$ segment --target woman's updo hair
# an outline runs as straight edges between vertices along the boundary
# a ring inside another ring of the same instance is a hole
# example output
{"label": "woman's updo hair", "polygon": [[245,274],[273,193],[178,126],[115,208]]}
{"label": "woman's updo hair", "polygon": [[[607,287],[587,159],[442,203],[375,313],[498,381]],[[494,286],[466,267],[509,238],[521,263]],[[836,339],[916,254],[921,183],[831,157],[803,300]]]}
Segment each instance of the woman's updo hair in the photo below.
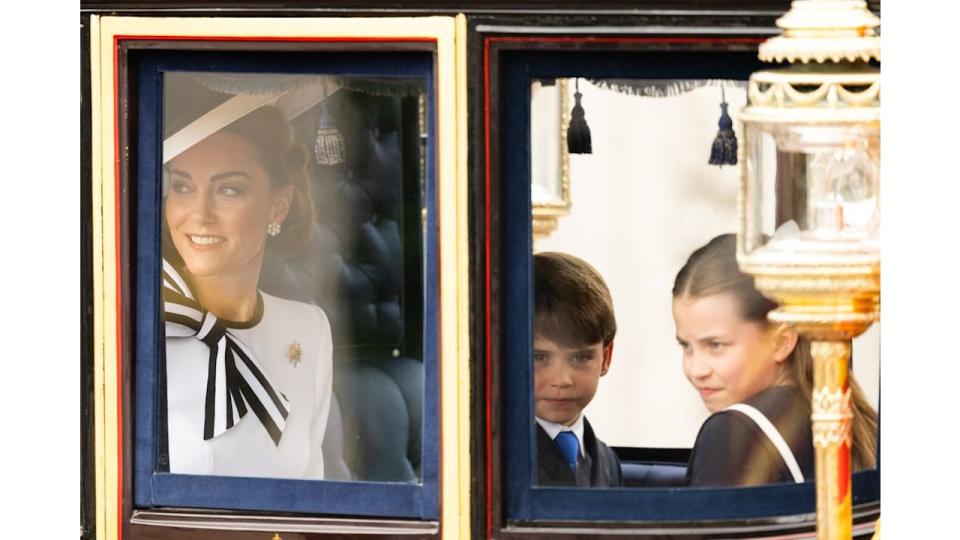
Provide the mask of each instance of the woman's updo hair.
{"label": "woman's updo hair", "polygon": [[257,109],[227,126],[223,130],[243,137],[256,149],[260,163],[269,175],[271,186],[275,191],[289,185],[293,187],[293,194],[289,211],[283,223],[281,232],[276,237],[268,237],[267,248],[284,255],[294,253],[309,242],[313,233],[315,215],[306,168],[308,156],[307,149],[295,139],[293,130],[280,110],[273,106],[266,106]]}
{"label": "woman's updo hair", "polygon": [[[764,296],[756,287],[752,276],[741,271],[736,259],[736,234],[724,234],[714,238],[705,245],[693,252],[676,277],[673,292],[674,299],[687,298],[695,299],[718,294],[730,294],[738,301],[742,320],[768,325],[767,314],[778,307],[777,303]],[[878,425],[877,415],[867,400],[860,386],[851,374],[849,381],[852,396],[851,405],[854,412],[853,427],[853,445],[851,449],[851,460],[854,471],[876,467],[876,437]],[[800,336],[786,363],[786,374],[791,384],[796,385],[804,399],[809,403],[813,392],[813,359],[810,353],[810,341]]]}

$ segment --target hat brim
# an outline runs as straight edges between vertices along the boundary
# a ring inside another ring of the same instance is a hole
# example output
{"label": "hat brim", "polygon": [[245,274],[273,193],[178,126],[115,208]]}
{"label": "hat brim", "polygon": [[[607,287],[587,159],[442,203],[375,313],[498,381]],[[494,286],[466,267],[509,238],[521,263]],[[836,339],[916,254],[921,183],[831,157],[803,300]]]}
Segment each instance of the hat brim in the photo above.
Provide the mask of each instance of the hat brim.
{"label": "hat brim", "polygon": [[[230,93],[210,89],[208,81],[219,74],[201,73],[193,74],[169,73],[165,82],[166,127],[169,134],[163,141],[162,155],[164,165],[186,150],[258,108],[270,105],[278,107],[288,120],[295,118],[339,90],[340,86],[333,77],[317,75],[291,77],[287,75],[277,75],[278,84],[268,91],[263,88],[264,74],[224,74],[231,85]],[[249,88],[244,88],[245,77],[249,84]]]}

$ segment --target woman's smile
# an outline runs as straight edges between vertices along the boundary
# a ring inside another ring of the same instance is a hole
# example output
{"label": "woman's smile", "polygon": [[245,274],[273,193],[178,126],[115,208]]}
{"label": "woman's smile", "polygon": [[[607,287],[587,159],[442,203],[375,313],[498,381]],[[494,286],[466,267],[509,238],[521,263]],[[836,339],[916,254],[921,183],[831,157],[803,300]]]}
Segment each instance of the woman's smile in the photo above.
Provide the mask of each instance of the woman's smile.
{"label": "woman's smile", "polygon": [[210,247],[216,245],[223,243],[226,239],[220,236],[187,234],[190,241],[195,247],[202,248]]}
{"label": "woman's smile", "polygon": [[169,185],[165,199],[165,216],[173,242],[189,273],[196,277],[248,276],[255,284],[266,244],[268,224],[282,222],[285,215],[269,177],[251,143],[239,135],[227,132],[218,132],[174,158],[169,165]]}

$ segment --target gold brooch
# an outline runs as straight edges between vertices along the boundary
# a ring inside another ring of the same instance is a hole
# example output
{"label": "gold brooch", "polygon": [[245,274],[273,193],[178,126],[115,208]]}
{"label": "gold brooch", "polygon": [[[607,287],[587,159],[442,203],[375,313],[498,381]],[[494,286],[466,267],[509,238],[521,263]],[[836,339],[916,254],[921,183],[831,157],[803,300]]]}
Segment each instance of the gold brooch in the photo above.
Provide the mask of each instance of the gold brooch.
{"label": "gold brooch", "polygon": [[299,342],[295,341],[288,345],[286,356],[295,368],[301,360],[301,347]]}

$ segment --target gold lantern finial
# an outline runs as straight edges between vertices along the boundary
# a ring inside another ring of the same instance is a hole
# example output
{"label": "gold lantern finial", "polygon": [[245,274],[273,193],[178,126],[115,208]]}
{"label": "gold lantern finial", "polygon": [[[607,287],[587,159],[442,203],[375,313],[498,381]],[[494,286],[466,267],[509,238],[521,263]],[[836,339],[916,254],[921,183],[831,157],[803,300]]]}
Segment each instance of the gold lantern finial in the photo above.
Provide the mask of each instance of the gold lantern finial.
{"label": "gold lantern finial", "polygon": [[794,62],[809,63],[871,61],[880,59],[880,39],[874,29],[880,25],[880,19],[867,9],[866,3],[862,0],[797,0],[792,2],[790,11],[777,20],[777,26],[783,29],[783,35],[769,39],[759,47],[759,59],[768,62]]}
{"label": "gold lantern finial", "polygon": [[[758,288],[782,305],[770,315],[773,321],[794,324],[802,332],[819,339],[852,339],[879,318],[880,276],[879,233],[879,176],[880,72],[866,60],[879,58],[879,40],[872,29],[880,22],[860,0],[797,0],[778,22],[785,33],[760,45],[761,59],[785,59],[819,63],[755,72],[748,83],[748,103],[740,115],[746,131],[741,189],[741,221],[738,256],[742,270],[755,276]],[[777,203],[777,216],[761,209],[774,190],[797,192]],[[781,226],[785,220],[794,220],[800,231],[783,233]],[[777,165],[770,164],[768,156],[776,154]],[[784,207],[791,208],[789,215],[780,215]]]}

